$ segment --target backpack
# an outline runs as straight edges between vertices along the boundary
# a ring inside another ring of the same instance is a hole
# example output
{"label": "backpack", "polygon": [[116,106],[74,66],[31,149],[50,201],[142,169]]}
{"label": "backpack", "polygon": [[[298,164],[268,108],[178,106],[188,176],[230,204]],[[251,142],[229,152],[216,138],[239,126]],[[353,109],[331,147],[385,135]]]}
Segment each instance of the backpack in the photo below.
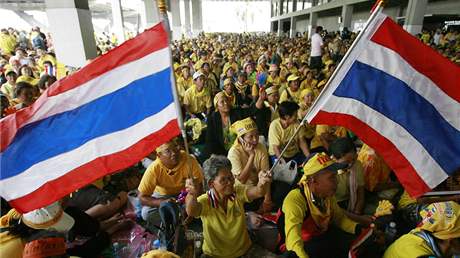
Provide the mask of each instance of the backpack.
{"label": "backpack", "polygon": [[164,248],[169,251],[173,252],[179,255],[183,253],[187,246],[187,242],[184,225],[182,223],[182,219],[179,206],[177,204],[169,202],[162,202],[159,208],[159,212],[161,220],[161,224],[158,228],[158,238],[160,242],[160,247]]}

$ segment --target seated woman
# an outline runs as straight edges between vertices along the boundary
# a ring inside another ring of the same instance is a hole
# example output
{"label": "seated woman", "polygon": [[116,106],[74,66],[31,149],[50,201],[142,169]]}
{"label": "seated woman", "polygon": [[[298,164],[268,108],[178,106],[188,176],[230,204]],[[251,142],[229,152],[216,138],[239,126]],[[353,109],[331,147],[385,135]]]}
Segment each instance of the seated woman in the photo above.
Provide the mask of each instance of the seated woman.
{"label": "seated woman", "polygon": [[279,103],[278,105],[279,99],[279,90],[277,86],[269,86],[271,87],[261,88],[259,95],[255,104],[256,110],[255,108],[255,113],[256,121],[259,131],[267,140],[268,138],[268,133],[270,125],[272,121],[279,117],[278,111]]}
{"label": "seated woman", "polygon": [[300,124],[297,121],[297,115],[298,105],[293,102],[282,102],[279,106],[279,118],[276,119],[270,124],[268,140],[269,144],[269,153],[271,161],[274,163],[276,159],[281,159],[282,162],[287,162],[291,160],[295,160],[300,165],[310,153],[302,130],[295,136],[293,140],[287,148],[287,149],[281,158],[281,153],[293,135]]}
{"label": "seated woman", "polygon": [[288,83],[288,88],[285,89],[281,94],[280,98],[280,102],[290,101],[294,102],[298,104],[302,101],[300,96],[301,92],[300,85],[300,78],[299,76],[295,74],[291,74],[287,79]]}
{"label": "seated woman", "polygon": [[251,92],[251,87],[249,86],[249,82],[247,79],[247,74],[243,72],[238,73],[238,74],[236,83],[234,84],[236,91],[236,105],[241,108],[249,108],[253,100]]}
{"label": "seated woman", "polygon": [[231,163],[225,156],[211,156],[203,165],[207,185],[210,190],[199,196],[200,190],[200,182],[192,179],[187,179],[186,183],[188,194],[186,198],[186,211],[189,216],[200,217],[203,223],[203,233],[204,237],[203,250],[206,257],[276,257],[276,256],[252,243],[248,233],[247,228],[244,210],[244,204],[252,201],[265,195],[270,184],[271,180],[271,175],[267,172],[262,172],[258,174],[258,182],[257,186],[234,185],[235,180],[231,170]]}
{"label": "seated woman", "polygon": [[[228,154],[228,158],[231,162],[232,166],[232,172],[235,176],[238,183],[245,185],[252,186],[257,185],[258,181],[258,173],[262,171],[269,171],[269,162],[267,150],[263,144],[259,143],[259,136],[256,124],[254,122],[250,117],[236,122],[232,126],[232,130],[236,132],[237,138],[234,144],[230,149]],[[263,208],[263,210],[270,211],[273,206],[270,191],[270,189],[264,197],[257,201],[251,203],[252,205],[245,206],[246,210],[250,210],[254,211]],[[263,207],[261,207],[261,201],[263,201]]]}
{"label": "seated woman", "polygon": [[233,144],[236,137],[230,130],[231,124],[246,117],[248,117],[251,111],[234,108],[231,108],[231,104],[224,92],[219,92],[214,98],[214,104],[216,111],[209,115],[207,122],[205,152],[208,157],[212,154],[223,155],[227,155],[228,151]]}
{"label": "seated woman", "polygon": [[420,211],[420,215],[422,220],[420,225],[407,234],[403,235],[398,239],[385,251],[384,258],[407,258],[430,257],[453,257],[460,254],[460,205],[452,201],[446,202],[434,203],[429,205]]}
{"label": "seated woman", "polygon": [[33,86],[26,82],[17,82],[15,90],[15,94],[16,98],[12,100],[10,104],[13,106],[15,110],[19,110],[31,105],[34,101],[34,90]]}

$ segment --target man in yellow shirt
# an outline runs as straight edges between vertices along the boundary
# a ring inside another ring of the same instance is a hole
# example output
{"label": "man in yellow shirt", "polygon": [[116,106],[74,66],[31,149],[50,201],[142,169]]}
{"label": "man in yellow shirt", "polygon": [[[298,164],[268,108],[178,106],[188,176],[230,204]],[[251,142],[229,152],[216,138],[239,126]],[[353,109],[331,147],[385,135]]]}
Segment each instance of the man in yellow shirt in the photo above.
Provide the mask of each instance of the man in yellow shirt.
{"label": "man in yellow shirt", "polygon": [[430,204],[419,212],[422,219],[421,224],[415,229],[399,238],[385,251],[384,258],[406,258],[431,257],[453,257],[460,254],[460,205],[453,201]]}
{"label": "man in yellow shirt", "polygon": [[285,89],[281,94],[280,99],[280,103],[284,102],[285,101],[291,101],[296,103],[299,104],[301,103],[301,92],[302,92],[300,88],[300,77],[295,74],[293,74],[288,77],[287,82],[288,80],[288,88]]}
{"label": "man in yellow shirt", "polygon": [[8,30],[4,29],[1,29],[0,36],[0,50],[6,55],[12,55],[14,51],[17,44],[16,39],[14,36],[9,34]]}
{"label": "man in yellow shirt", "polygon": [[201,171],[201,167],[195,158],[180,150],[176,142],[172,140],[162,145],[156,149],[157,154],[157,158],[147,169],[142,178],[138,188],[139,192],[139,198],[143,206],[142,211],[142,218],[147,222],[149,226],[158,225],[160,220],[158,210],[158,208],[162,202],[168,202],[175,203],[175,199],[185,187],[185,178],[193,177],[200,181],[204,179]]}
{"label": "man in yellow shirt", "polygon": [[213,156],[203,163],[203,168],[207,184],[210,190],[198,197],[200,190],[199,182],[188,178],[186,183],[188,194],[186,198],[186,211],[189,216],[200,217],[203,223],[203,234],[204,238],[203,251],[206,257],[226,258],[243,257],[276,257],[276,256],[252,243],[247,230],[244,208],[244,204],[264,196],[271,182],[271,174],[268,172],[260,172],[258,175],[258,184],[254,186],[234,185],[235,179],[231,171],[232,168],[231,163],[225,156]]}
{"label": "man in yellow shirt", "polygon": [[15,91],[16,85],[17,75],[15,71],[11,69],[7,69],[4,74],[7,80],[2,86],[1,84],[0,91],[3,93],[7,96],[9,100],[13,100],[16,96],[15,95]]}
{"label": "man in yellow shirt", "polygon": [[[279,227],[285,230],[281,234],[281,239],[285,241],[285,245],[281,245],[281,249],[285,249],[301,258],[314,257],[347,257],[349,245],[354,237],[352,234],[356,234],[360,232],[361,226],[344,215],[343,210],[339,207],[335,198],[335,193],[337,186],[337,181],[336,174],[338,169],[343,167],[339,164],[334,162],[329,156],[324,153],[317,153],[304,165],[304,174],[299,183],[299,188],[292,190],[286,197],[283,204],[278,222]],[[336,227],[330,227],[333,223]]]}
{"label": "man in yellow shirt", "polygon": [[191,75],[190,74],[190,67],[186,64],[184,64],[180,66],[181,72],[181,74],[177,80],[176,86],[177,88],[180,101],[182,102],[186,91],[187,90],[193,86],[193,80]]}
{"label": "man in yellow shirt", "polygon": [[296,160],[297,164],[301,164],[310,153],[304,136],[302,130],[294,138],[281,158],[281,153],[295,132],[297,127],[301,125],[297,121],[297,115],[298,105],[293,102],[282,102],[279,106],[279,118],[275,119],[270,125],[268,138],[269,148],[269,154],[273,163],[277,159],[281,159],[285,162],[292,160]]}
{"label": "man in yellow shirt", "polygon": [[191,88],[187,89],[184,95],[183,104],[188,115],[192,117],[201,116],[202,112],[203,113],[209,114],[211,110],[212,106],[211,97],[210,91],[205,89],[206,82],[206,78],[202,72],[199,71],[194,73],[193,78],[194,84]]}

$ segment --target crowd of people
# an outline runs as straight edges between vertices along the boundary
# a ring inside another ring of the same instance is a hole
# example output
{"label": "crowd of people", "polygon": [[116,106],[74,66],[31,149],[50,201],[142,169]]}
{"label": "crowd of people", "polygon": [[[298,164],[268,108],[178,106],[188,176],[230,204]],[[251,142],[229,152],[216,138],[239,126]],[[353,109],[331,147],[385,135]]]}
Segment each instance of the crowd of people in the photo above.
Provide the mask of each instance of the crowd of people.
{"label": "crowd of people", "polygon": [[[137,165],[92,183],[60,201],[28,213],[20,214],[2,201],[0,227],[0,257],[99,257],[111,244],[111,236],[133,226],[134,220],[126,217],[123,212],[130,203],[130,194],[134,193],[134,208],[138,214],[137,222],[151,232],[158,232],[161,250],[146,253],[144,257],[177,257],[177,243],[171,240],[180,225],[202,232],[202,242],[194,253],[207,257],[347,257],[353,241],[372,227],[374,237],[358,250],[359,257],[453,257],[460,254],[460,196],[412,198],[399,183],[397,178],[381,157],[349,130],[340,126],[315,125],[300,123],[358,34],[346,30],[330,34],[319,25],[310,39],[304,37],[286,38],[273,35],[235,34],[203,34],[193,39],[183,39],[172,43],[173,67],[177,91],[187,132],[187,139],[173,139],[155,149]],[[1,112],[2,118],[29,106],[62,75],[57,75],[59,64],[53,51],[53,40],[35,27],[28,33],[8,28],[0,32]],[[448,59],[460,66],[460,34],[454,30],[424,31],[418,37]],[[96,38],[100,54],[117,45],[116,39],[105,34]],[[460,177],[451,177],[437,189],[442,190],[458,190]],[[288,180],[275,173],[295,173]],[[262,228],[271,230],[272,234],[263,234]],[[274,171],[269,170],[275,163],[279,164]]]}

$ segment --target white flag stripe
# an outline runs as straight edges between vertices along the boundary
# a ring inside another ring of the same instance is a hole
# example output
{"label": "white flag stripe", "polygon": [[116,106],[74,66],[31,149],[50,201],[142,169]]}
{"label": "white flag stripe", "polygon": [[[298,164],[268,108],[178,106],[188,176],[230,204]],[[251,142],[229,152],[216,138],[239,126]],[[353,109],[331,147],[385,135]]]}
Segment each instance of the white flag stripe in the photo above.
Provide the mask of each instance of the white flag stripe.
{"label": "white flag stripe", "polygon": [[73,150],[51,158],[38,163],[17,175],[0,181],[0,195],[8,201],[24,196],[34,191],[40,187],[46,182],[56,179],[81,166],[99,157],[119,152],[130,147],[142,139],[155,132],[160,130],[170,121],[177,118],[175,104],[171,103],[161,111],[128,128],[93,139]]}
{"label": "white flag stripe", "polygon": [[409,133],[401,126],[377,111],[354,99],[332,96],[322,108],[323,111],[334,113],[347,114],[357,118],[369,126],[393,143],[398,150],[402,153],[425,182],[430,188],[434,188],[448,177],[444,170],[440,166],[429,154],[427,150]]}
{"label": "white flag stripe", "polygon": [[423,97],[434,106],[440,115],[455,128],[460,131],[460,104],[455,100],[445,93],[434,83],[427,77],[416,70],[397,53],[390,49],[370,41],[359,56],[357,60],[380,70],[404,82],[413,90]]}
{"label": "white flag stripe", "polygon": [[164,70],[170,66],[170,54],[168,48],[164,48],[141,58],[118,67],[103,74],[73,89],[48,98],[47,100],[27,123],[27,124],[61,113],[72,110],[110,93],[122,88],[134,81]]}

